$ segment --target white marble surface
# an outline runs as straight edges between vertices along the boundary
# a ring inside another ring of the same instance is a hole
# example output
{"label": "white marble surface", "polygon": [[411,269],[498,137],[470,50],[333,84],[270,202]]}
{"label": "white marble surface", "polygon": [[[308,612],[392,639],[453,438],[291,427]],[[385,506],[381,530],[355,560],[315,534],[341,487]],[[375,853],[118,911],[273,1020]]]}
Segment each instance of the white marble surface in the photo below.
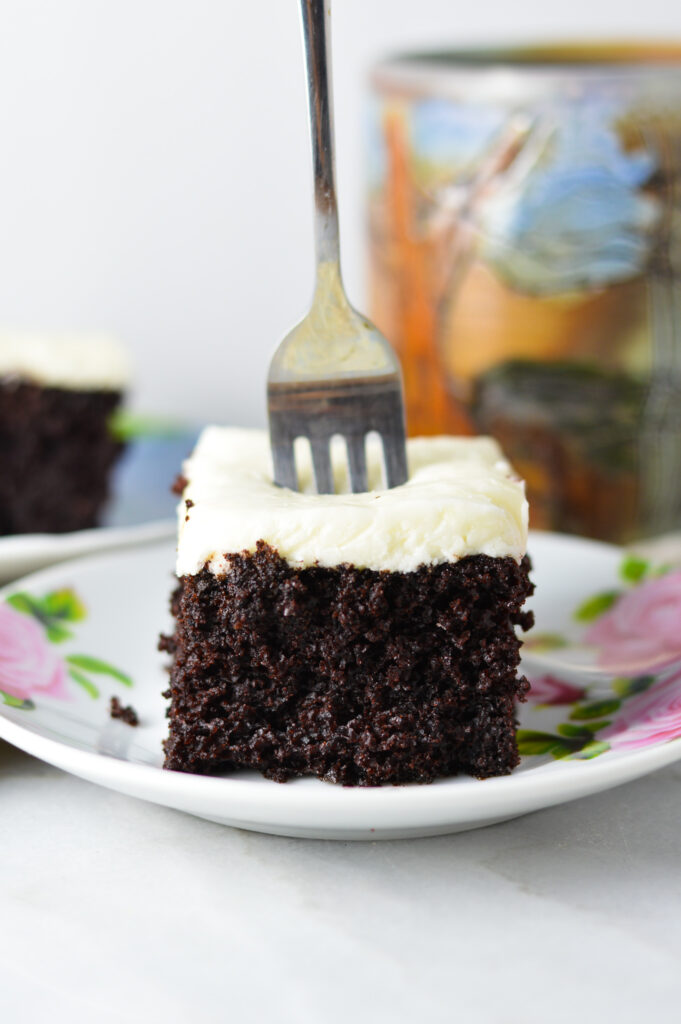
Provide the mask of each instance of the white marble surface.
{"label": "white marble surface", "polygon": [[373,1021],[484,1024],[578,1021],[631,1022],[677,1020],[681,993],[678,953],[681,943],[681,764],[619,789],[492,828],[437,839],[361,844],[284,839],[236,831],[118,795],[70,777],[0,742],[0,807],[2,866],[0,905],[0,1020],[5,1024],[44,1022],[265,1022],[308,1024]]}

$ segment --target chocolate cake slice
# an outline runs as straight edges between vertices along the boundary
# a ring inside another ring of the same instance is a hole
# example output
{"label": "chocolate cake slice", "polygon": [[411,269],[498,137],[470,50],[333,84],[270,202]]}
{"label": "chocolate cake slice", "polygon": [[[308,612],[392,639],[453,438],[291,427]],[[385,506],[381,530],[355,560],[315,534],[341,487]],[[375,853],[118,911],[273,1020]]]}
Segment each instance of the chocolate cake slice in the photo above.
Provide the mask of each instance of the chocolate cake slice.
{"label": "chocolate cake slice", "polygon": [[[380,451],[369,447],[370,491],[364,494],[313,494],[310,460],[303,465],[301,494],[273,485],[266,433],[213,427],[205,430],[184,469],[177,566],[179,582],[172,604],[176,625],[173,637],[162,638],[162,647],[172,653],[165,767],[186,772],[212,773],[254,768],[276,781],[306,775],[350,785],[423,782],[464,772],[481,778],[510,772],[518,764],[514,710],[529,686],[518,674],[519,643],[514,626],[529,627],[531,616],[521,609],[531,590],[526,556],[527,506],[522,482],[515,478],[496,443],[488,438],[427,438],[408,441],[410,477],[404,486],[385,491],[380,485]],[[338,485],[342,488],[347,471],[339,452],[333,452]]]}
{"label": "chocolate cake slice", "polygon": [[115,342],[100,337],[62,336],[0,335],[0,536],[36,532],[61,533],[95,526],[108,495],[110,473],[123,448],[110,431],[111,417],[121,401],[129,376],[126,355]]}

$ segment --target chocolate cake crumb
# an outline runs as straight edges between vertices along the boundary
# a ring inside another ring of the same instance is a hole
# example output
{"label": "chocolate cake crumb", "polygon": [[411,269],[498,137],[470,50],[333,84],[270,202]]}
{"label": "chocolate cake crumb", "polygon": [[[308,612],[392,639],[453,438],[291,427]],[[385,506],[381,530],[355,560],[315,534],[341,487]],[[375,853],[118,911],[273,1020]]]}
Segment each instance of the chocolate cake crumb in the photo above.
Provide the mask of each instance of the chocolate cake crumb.
{"label": "chocolate cake crumb", "polygon": [[183,474],[178,474],[175,479],[171,487],[171,493],[181,496],[188,484],[187,478]]}
{"label": "chocolate cake crumb", "polygon": [[530,687],[518,673],[520,643],[513,627],[530,628],[533,615],[520,609],[533,588],[528,576],[529,561],[475,555],[405,573],[359,569],[352,566],[293,568],[268,545],[260,541],[254,553],[228,554],[230,573],[218,577],[204,567],[197,575],[183,576],[171,602],[177,625],[173,637],[161,637],[160,648],[171,652],[169,735],[164,745],[166,769],[207,774],[253,768],[278,781],[308,775],[347,785],[372,786],[388,783],[426,782],[463,772],[481,778],[509,773],[518,763],[515,709]]}
{"label": "chocolate cake crumb", "polygon": [[110,703],[110,717],[113,719],[119,719],[130,726],[135,727],[139,725],[139,719],[137,713],[131,705],[123,706],[117,696],[112,696]]}
{"label": "chocolate cake crumb", "polygon": [[121,401],[121,392],[79,391],[43,386],[6,377],[0,380],[0,536],[36,532],[63,533],[96,526],[100,512],[108,497],[110,472],[125,446],[113,436],[109,425],[112,414]]}

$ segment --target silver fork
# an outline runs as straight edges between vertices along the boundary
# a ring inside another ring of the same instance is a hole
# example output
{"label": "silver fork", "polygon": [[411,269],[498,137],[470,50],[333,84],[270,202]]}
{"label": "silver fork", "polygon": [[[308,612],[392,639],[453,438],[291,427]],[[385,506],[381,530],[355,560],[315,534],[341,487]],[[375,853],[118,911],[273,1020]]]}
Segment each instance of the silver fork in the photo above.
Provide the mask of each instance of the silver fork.
{"label": "silver fork", "polygon": [[310,124],[314,169],[316,264],[316,283],[311,311],[282,341],[271,360],[267,383],[269,428],[276,484],[296,491],[298,482],[293,444],[297,437],[309,438],[317,493],[333,493],[334,485],[330,448],[332,436],[341,435],[346,442],[352,492],[367,491],[366,434],[376,431],[382,439],[387,487],[395,487],[407,480],[404,410],[401,368],[395,352],[373,324],[351,306],[343,289],[340,270],[339,235],[335,182],[330,81],[330,0],[300,0],[307,73]]}

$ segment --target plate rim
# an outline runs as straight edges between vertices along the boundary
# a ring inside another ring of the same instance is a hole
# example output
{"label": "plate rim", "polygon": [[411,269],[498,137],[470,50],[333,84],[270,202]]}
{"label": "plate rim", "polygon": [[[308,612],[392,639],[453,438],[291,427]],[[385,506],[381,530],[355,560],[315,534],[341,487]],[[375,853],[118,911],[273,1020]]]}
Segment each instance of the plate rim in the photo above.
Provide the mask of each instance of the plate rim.
{"label": "plate rim", "polygon": [[[173,531],[177,529],[176,519],[169,517],[165,517],[126,526],[102,526],[62,533],[31,533],[0,536],[0,561],[8,552],[8,556],[21,557],[33,554],[37,544],[49,555],[65,551],[67,555],[71,547],[76,548],[84,543],[93,545],[86,550],[73,555],[73,561],[105,551],[111,545],[126,541],[130,537],[144,541],[160,541],[173,536]],[[28,582],[30,578],[55,566],[51,564],[3,585],[2,590],[17,583]]]}
{"label": "plate rim", "polygon": [[[681,737],[635,750],[620,751],[600,759],[544,762],[535,769],[482,780],[459,775],[430,783],[372,787],[345,787],[315,779],[293,779],[284,785],[259,777],[195,775],[132,762],[45,736],[41,732],[10,718],[0,705],[0,738],[52,765],[100,785],[192,813],[192,797],[200,799],[216,813],[262,826],[290,815],[315,815],[319,828],[364,829],[370,819],[376,828],[405,828],[453,824],[462,820],[484,820],[504,812],[505,794],[513,795],[509,817],[570,801],[628,782],[681,759]],[[120,555],[120,551],[103,551],[78,557],[30,574],[0,589],[0,601],[19,586],[46,586],[68,567],[96,570]],[[529,544],[590,545],[616,554],[622,549],[600,541],[541,531],[531,532]],[[148,544],[147,551],[172,547],[167,535]]]}
{"label": "plate rim", "polygon": [[[284,785],[267,779],[193,775],[121,760],[106,754],[93,752],[45,737],[0,715],[0,737],[27,753],[87,781],[151,802],[207,817],[208,811],[237,822],[263,826],[279,821],[295,827],[314,816],[316,828],[346,830],[404,828],[451,825],[461,822],[485,821],[503,814],[512,817],[590,796],[643,776],[681,759],[681,743],[679,739],[623,754],[613,760],[601,759],[540,766],[558,771],[517,772],[507,776],[480,780],[459,776],[424,785],[416,784],[373,787],[344,787],[314,779],[293,779]],[[510,791],[515,795],[511,807],[504,807],[504,795]],[[201,798],[202,810],[196,810],[197,797]]]}

